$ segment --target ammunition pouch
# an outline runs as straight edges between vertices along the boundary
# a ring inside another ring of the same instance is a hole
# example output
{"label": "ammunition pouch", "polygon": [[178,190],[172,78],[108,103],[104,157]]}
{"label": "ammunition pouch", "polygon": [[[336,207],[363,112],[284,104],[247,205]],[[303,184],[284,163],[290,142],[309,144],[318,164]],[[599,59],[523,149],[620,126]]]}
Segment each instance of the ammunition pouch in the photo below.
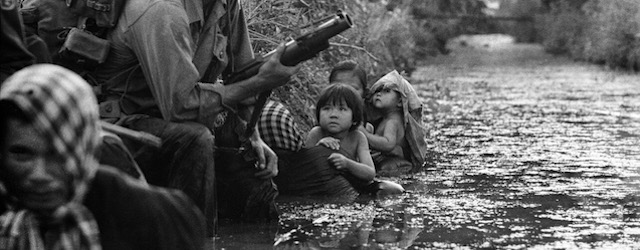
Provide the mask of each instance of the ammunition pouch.
{"label": "ammunition pouch", "polygon": [[94,67],[104,62],[107,58],[110,47],[109,41],[98,37],[87,31],[77,28],[71,28],[66,36],[63,44],[59,52],[60,58],[66,61],[78,65],[82,65],[82,68],[89,69]]}
{"label": "ammunition pouch", "polygon": [[115,99],[111,100],[109,100],[99,103],[99,110],[100,118],[107,119],[111,119],[115,118],[118,119],[125,115],[124,114],[121,109],[120,107],[119,100]]}
{"label": "ammunition pouch", "polygon": [[78,15],[95,19],[96,23],[96,26],[104,28],[110,28],[115,27],[116,24],[125,4],[125,0],[66,0],[66,3],[72,12]]}

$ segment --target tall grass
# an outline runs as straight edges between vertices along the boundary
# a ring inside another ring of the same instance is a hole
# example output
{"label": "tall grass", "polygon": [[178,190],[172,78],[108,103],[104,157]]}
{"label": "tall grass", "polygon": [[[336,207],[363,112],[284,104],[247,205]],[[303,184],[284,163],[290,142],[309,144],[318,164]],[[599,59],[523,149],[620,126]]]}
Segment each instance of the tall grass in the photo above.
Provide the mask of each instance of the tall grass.
{"label": "tall grass", "polygon": [[624,68],[636,70],[640,70],[640,1],[634,0],[589,0],[581,5],[569,4],[573,1],[562,0],[553,5],[550,12],[541,16],[538,27],[539,32],[543,38],[543,44],[548,51],[555,53],[568,53],[575,58],[603,64],[616,68]]}

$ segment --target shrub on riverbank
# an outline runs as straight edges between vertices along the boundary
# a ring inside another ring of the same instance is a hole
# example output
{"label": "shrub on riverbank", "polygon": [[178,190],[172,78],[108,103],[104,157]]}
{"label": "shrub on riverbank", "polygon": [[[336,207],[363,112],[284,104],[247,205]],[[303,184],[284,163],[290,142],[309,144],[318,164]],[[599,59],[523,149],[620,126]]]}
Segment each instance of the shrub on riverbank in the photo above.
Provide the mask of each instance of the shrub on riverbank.
{"label": "shrub on riverbank", "polygon": [[[355,60],[366,69],[371,81],[375,81],[380,76],[394,69],[408,73],[415,69],[418,62],[428,57],[436,56],[444,51],[444,42],[456,34],[455,28],[459,24],[444,22],[427,22],[414,18],[414,9],[428,9],[446,13],[448,7],[453,11],[462,11],[456,6],[468,2],[480,2],[480,0],[471,0],[457,1],[455,6],[448,1],[438,0],[270,0],[241,0],[247,20],[255,52],[264,53],[274,48],[279,43],[302,34],[310,28],[316,26],[313,22],[342,10],[351,16],[354,22],[354,27],[331,39],[331,48],[320,53],[318,57],[304,63],[300,71],[289,84],[275,90],[272,98],[285,103],[296,117],[302,131],[308,131],[314,124],[313,109],[315,98],[327,83],[329,70],[336,62],[347,59]],[[475,9],[468,7],[463,11],[475,11]],[[300,26],[308,26],[305,30]]]}
{"label": "shrub on riverbank", "polygon": [[598,63],[602,63],[612,67],[617,67],[640,70],[640,2],[636,0],[618,0],[614,1],[600,0],[588,0],[583,4],[577,5],[573,1],[561,0],[551,5],[550,11],[538,18],[538,29],[541,36],[546,50],[552,53],[568,53],[574,58]]}

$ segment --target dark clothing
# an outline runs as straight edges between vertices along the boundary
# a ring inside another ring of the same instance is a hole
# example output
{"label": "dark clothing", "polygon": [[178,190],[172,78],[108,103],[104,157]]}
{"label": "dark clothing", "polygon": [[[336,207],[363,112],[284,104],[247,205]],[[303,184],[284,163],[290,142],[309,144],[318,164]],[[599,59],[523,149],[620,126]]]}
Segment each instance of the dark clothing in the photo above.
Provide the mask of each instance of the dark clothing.
{"label": "dark clothing", "polygon": [[200,123],[212,129],[217,113],[223,110],[221,96],[223,87],[220,83],[216,84],[198,82],[201,74],[192,62],[194,54],[194,43],[191,39],[191,32],[186,13],[181,0],[139,0],[127,2],[116,26],[108,33],[107,38],[111,44],[109,55],[106,61],[91,74],[102,87],[104,98],[117,101],[124,114],[145,114],[175,122],[191,121]]}
{"label": "dark clothing", "polygon": [[104,250],[112,249],[116,250],[137,249],[203,249],[205,240],[203,219],[201,214],[187,197],[179,191],[154,187],[145,187],[112,168],[107,166],[100,166],[83,203],[92,213],[99,227],[101,245]]}
{"label": "dark clothing", "polygon": [[126,146],[131,151],[150,184],[178,189],[184,192],[201,210],[206,218],[207,231],[212,235],[216,219],[216,211],[214,155],[214,137],[208,129],[200,124],[187,122],[183,123],[175,123],[152,117],[141,116],[136,118],[126,120],[122,125],[131,129],[146,132],[162,138],[164,145],[160,148],[156,148],[123,138]]}
{"label": "dark clothing", "polygon": [[100,164],[111,166],[140,181],[147,182],[139,166],[120,137],[114,134],[103,131],[101,138],[102,139],[97,156]]}
{"label": "dark clothing", "polygon": [[402,157],[391,155],[386,155],[379,152],[372,157],[376,168],[377,175],[386,177],[393,176],[398,176],[410,173],[414,166],[411,162]]}
{"label": "dark clothing", "polygon": [[355,199],[358,195],[358,193],[344,172],[338,170],[330,164],[327,158],[336,151],[320,145],[308,148],[305,148],[282,159],[283,163],[279,165],[280,167],[279,175],[274,178],[277,185],[282,194],[301,196],[330,196],[334,197],[339,196]]}
{"label": "dark clothing", "polygon": [[[78,17],[71,13],[70,9],[66,6],[66,2],[58,0],[24,0],[20,12],[27,29],[27,34],[31,33],[36,35],[42,39],[46,45],[49,56],[54,64],[61,64],[58,56],[58,52],[64,43],[64,38],[58,35],[70,27],[76,27],[78,21]],[[61,65],[66,67],[67,65]]]}
{"label": "dark clothing", "polygon": [[25,41],[23,28],[21,18],[18,11],[20,4],[19,6],[18,0],[1,0],[0,25],[1,30],[0,35],[0,84],[13,73],[35,62],[35,58],[28,50]]}
{"label": "dark clothing", "polygon": [[[185,0],[185,7],[191,28],[192,38],[196,45],[193,62],[200,73],[201,81],[213,83],[222,78],[221,74],[240,67],[252,60],[254,56],[249,38],[247,25],[239,1],[235,0],[219,0],[213,1]],[[224,150],[217,150],[215,160],[219,215],[221,218],[240,219],[250,221],[276,219],[278,215],[275,199],[278,194],[276,187],[271,179],[261,179],[254,176],[257,171],[254,164],[255,160],[245,159],[244,155]],[[239,148],[242,142],[240,138],[246,127],[245,121],[241,121],[237,113],[229,110],[218,115],[216,121],[213,125],[216,137],[216,146],[220,148]],[[231,108],[226,103],[224,108]]]}
{"label": "dark clothing", "polygon": [[47,47],[43,39],[36,35],[32,33],[27,33],[25,37],[25,41],[28,49],[35,57],[35,63],[52,63],[52,59],[49,52]]}
{"label": "dark clothing", "polygon": [[275,199],[278,194],[276,187],[271,179],[261,179],[254,176],[257,171],[254,164],[255,160],[246,159],[244,154],[231,151],[223,150],[225,148],[238,149],[241,145],[239,138],[239,134],[244,133],[245,126],[238,124],[242,122],[237,116],[229,116],[224,125],[216,130],[216,146],[220,148],[216,153],[216,171],[219,205],[218,204],[220,218],[241,219],[251,221],[262,219],[277,219],[278,214]]}

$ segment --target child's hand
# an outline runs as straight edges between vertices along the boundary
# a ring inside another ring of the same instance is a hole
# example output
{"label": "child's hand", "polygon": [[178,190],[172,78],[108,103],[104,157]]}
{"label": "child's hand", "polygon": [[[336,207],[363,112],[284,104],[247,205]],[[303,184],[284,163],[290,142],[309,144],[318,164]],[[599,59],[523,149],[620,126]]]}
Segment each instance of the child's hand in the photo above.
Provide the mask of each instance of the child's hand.
{"label": "child's hand", "polygon": [[321,139],[320,139],[316,145],[320,145],[324,146],[333,150],[339,150],[340,148],[340,140],[332,137],[325,137]]}
{"label": "child's hand", "polygon": [[343,155],[339,153],[332,153],[328,158],[329,163],[333,166],[338,170],[347,170],[347,158]]}
{"label": "child's hand", "polygon": [[366,133],[373,134],[374,132],[374,128],[372,124],[367,122],[365,123],[364,123],[359,127],[359,131],[364,132],[362,133],[368,134]]}
{"label": "child's hand", "polygon": [[373,134],[374,132],[374,127],[371,123],[367,122],[366,121],[365,126],[366,131]]}

